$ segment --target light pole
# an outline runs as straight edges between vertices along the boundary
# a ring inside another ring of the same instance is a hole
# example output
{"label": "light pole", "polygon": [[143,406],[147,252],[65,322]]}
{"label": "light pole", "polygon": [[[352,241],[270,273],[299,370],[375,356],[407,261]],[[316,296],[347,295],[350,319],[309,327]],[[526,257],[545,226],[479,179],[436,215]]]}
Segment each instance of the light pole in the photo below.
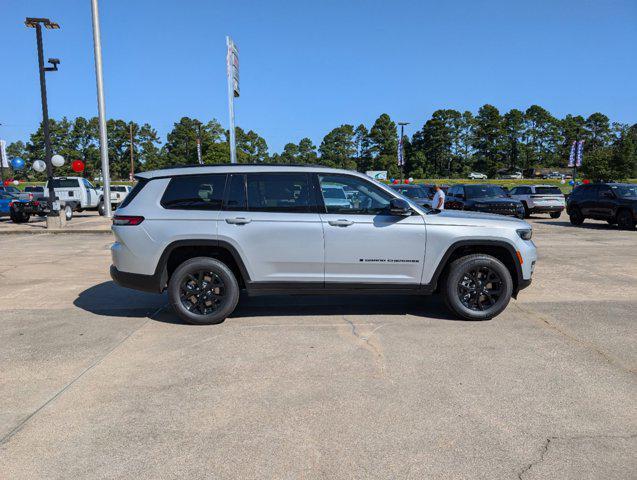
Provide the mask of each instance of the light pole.
{"label": "light pole", "polygon": [[49,193],[48,198],[48,202],[49,212],[47,216],[47,229],[49,226],[49,217],[59,217],[59,205],[56,201],[55,193],[53,185],[53,173],[51,160],[52,152],[50,137],[45,72],[58,71],[59,59],[51,58],[47,61],[53,66],[47,67],[44,66],[43,46],[42,37],[42,24],[47,29],[60,29],[59,25],[46,18],[32,18],[28,17],[25,21],[25,25],[30,28],[35,28],[36,32],[41,97],[43,120],[43,129],[45,145],[45,158],[48,186]]}
{"label": "light pole", "polygon": [[202,155],[201,136],[201,127],[202,125],[200,121],[196,120],[195,123],[197,129],[196,136],[196,140],[197,158],[199,165],[203,165]]}
{"label": "light pole", "polygon": [[109,219],[112,215],[110,197],[110,177],[108,153],[108,145],[103,82],[101,40],[98,0],[91,0],[92,18],[95,64],[99,123],[100,151],[101,165],[103,181],[103,193],[105,212],[105,216]]}
{"label": "light pole", "polygon": [[404,179],[404,171],[403,173],[404,165],[404,151],[403,144],[404,130],[404,126],[409,124],[411,122],[399,122],[400,127],[400,135],[398,147],[398,162],[400,167],[401,179],[401,184]]}

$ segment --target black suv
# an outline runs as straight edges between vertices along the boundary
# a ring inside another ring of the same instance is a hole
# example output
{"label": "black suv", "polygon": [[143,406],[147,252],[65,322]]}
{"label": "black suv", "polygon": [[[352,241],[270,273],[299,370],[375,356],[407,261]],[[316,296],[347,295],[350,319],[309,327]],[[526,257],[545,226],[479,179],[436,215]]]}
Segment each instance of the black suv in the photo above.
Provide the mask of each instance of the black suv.
{"label": "black suv", "polygon": [[623,229],[634,229],[637,221],[637,184],[605,183],[582,185],[574,189],[567,202],[567,212],[573,225],[581,225],[586,218],[605,220],[610,224],[616,224]]}
{"label": "black suv", "polygon": [[520,201],[510,198],[507,192],[501,187],[497,185],[485,184],[463,184],[453,186],[448,190],[445,204],[445,208],[461,210],[468,210],[512,216],[520,218],[524,218],[525,214],[524,206]]}

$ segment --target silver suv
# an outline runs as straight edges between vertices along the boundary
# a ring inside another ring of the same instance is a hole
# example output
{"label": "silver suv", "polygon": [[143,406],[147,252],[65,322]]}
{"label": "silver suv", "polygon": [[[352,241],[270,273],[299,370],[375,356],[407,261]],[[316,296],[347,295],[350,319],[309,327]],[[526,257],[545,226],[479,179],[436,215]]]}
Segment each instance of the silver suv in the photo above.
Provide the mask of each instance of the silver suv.
{"label": "silver suv", "polygon": [[[530,225],[518,219],[474,212],[429,210],[416,204],[384,185],[356,172],[310,166],[228,165],[171,169],[140,173],[135,187],[118,209],[112,227],[116,240],[112,247],[111,277],[122,286],[159,293],[167,289],[172,306],[184,321],[196,324],[220,323],[234,311],[242,288],[250,294],[316,294],[351,293],[442,294],[449,308],[459,317],[472,320],[490,319],[503,311],[512,296],[529,285],[537,256]],[[334,189],[347,191],[346,200],[330,201]]]}

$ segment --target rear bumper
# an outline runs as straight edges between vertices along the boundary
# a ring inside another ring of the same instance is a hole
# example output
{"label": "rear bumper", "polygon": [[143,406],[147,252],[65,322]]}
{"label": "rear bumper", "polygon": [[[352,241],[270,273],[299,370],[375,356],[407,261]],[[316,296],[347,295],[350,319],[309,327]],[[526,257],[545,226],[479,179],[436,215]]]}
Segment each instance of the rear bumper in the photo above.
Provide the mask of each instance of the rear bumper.
{"label": "rear bumper", "polygon": [[159,276],[153,275],[148,275],[125,272],[120,271],[113,265],[110,266],[110,273],[111,277],[115,283],[123,287],[153,293],[161,293],[160,280]]}

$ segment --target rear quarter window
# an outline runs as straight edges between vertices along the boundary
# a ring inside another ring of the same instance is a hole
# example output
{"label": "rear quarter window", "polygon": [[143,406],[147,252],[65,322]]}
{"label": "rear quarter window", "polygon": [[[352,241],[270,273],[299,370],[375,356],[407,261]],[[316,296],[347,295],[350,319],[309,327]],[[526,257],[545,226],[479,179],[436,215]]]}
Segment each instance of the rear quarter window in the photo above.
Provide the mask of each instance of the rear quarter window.
{"label": "rear quarter window", "polygon": [[167,209],[196,210],[220,210],[222,205],[224,191],[226,180],[226,174],[207,174],[205,175],[190,175],[174,177],[170,181],[161,200],[161,205]]}
{"label": "rear quarter window", "polygon": [[121,203],[119,208],[123,208],[130,204],[132,201],[139,193],[150,180],[144,178],[140,178],[137,184],[133,188],[130,193],[126,196],[125,200]]}
{"label": "rear quarter window", "polygon": [[77,188],[79,187],[79,183],[77,179],[53,179],[51,183],[53,188]]}

